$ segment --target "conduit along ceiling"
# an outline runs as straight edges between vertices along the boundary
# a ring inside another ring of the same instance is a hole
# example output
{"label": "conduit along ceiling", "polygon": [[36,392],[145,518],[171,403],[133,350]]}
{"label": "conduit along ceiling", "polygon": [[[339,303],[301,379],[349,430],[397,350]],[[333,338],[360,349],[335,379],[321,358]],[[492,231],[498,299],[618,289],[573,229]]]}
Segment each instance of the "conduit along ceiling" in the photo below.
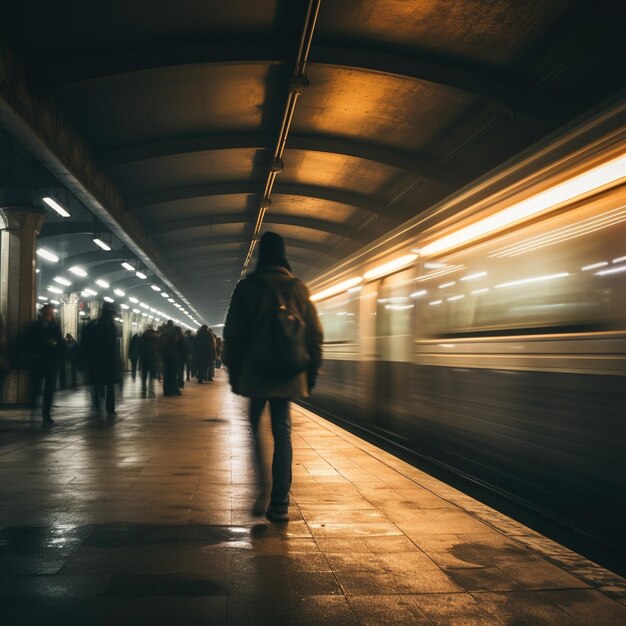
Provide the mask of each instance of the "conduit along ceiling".
{"label": "conduit along ceiling", "polygon": [[[24,187],[79,207],[68,219],[51,212],[41,236],[90,266],[90,273],[120,288],[135,285],[120,263],[128,259],[138,262],[163,289],[176,287],[190,315],[214,325],[223,320],[232,290],[245,269],[254,269],[254,239],[267,229],[283,234],[295,273],[307,280],[374,240],[606,100],[617,98],[625,84],[614,60],[624,58],[625,14],[624,3],[563,0],[494,1],[480,0],[231,0],[227,2],[108,2],[100,3],[71,2],[3,3],[0,13],[2,44],[0,80],[0,121],[3,126],[1,188],[6,197]],[[93,217],[106,238],[111,236],[118,259],[93,247]],[[16,172],[19,151],[27,150],[38,164]]]}

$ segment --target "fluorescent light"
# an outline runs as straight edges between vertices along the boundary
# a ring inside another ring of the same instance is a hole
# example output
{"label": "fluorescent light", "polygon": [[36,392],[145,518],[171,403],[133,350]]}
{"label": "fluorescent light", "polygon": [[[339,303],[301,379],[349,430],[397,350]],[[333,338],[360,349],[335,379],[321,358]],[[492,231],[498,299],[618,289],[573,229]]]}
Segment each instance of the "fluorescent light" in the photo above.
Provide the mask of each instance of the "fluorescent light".
{"label": "fluorescent light", "polygon": [[604,261],[588,265],[581,267],[582,271],[587,271],[607,266],[608,262]]}
{"label": "fluorescent light", "polygon": [[310,300],[314,302],[321,300],[345,291],[359,284],[363,281],[363,278],[359,276],[343,281],[324,290],[311,295]]}
{"label": "fluorescent light", "polygon": [[612,263],[619,263],[625,261],[626,261],[626,256],[621,256],[623,257],[616,258],[612,260]]}
{"label": "fluorescent light", "polygon": [[46,296],[38,296],[39,301],[40,300],[47,301],[48,299],[48,297]]}
{"label": "fluorescent light", "polygon": [[137,277],[141,279],[146,279],[147,277],[148,276],[139,271],[137,271],[136,274]]}
{"label": "fluorescent light", "polygon": [[64,286],[69,286],[72,284],[71,281],[59,276],[57,276],[53,278],[55,282]]}
{"label": "fluorescent light", "polygon": [[429,306],[434,306],[438,305],[442,303],[442,300],[437,300],[429,302]]}
{"label": "fluorescent light", "polygon": [[135,269],[130,263],[126,262],[122,262],[121,264],[126,270],[131,271],[135,271]]}
{"label": "fluorescent light", "polygon": [[155,291],[161,291],[161,288],[157,285],[153,284],[149,286]]}
{"label": "fluorescent light", "polygon": [[412,253],[395,259],[374,268],[368,271],[364,274],[364,279],[368,280],[377,278],[393,272],[413,262],[417,258],[417,254]]}
{"label": "fluorescent light", "polygon": [[481,288],[483,289],[478,289],[471,292],[471,295],[476,295],[490,291],[489,290],[489,288]]}
{"label": "fluorescent light", "polygon": [[149,308],[148,305],[142,302],[140,302],[140,307],[145,308],[143,309],[147,309]]}
{"label": "fluorescent light", "polygon": [[69,268],[69,271],[76,275],[81,277],[85,277],[88,275],[86,271],[81,268],[77,266],[72,266],[74,267]]}
{"label": "fluorescent light", "polygon": [[98,293],[92,289],[87,288],[82,291],[82,295],[90,296],[94,296],[98,295]]}
{"label": "fluorescent light", "polygon": [[125,295],[125,292],[121,290],[116,288],[115,290],[114,288],[114,293],[119,296],[122,297],[126,296]]}
{"label": "fluorescent light", "polygon": [[49,286],[48,285],[47,290],[53,293],[59,294],[63,294],[64,293],[63,290],[53,286]]}
{"label": "fluorescent light", "polygon": [[410,294],[410,297],[413,298],[418,298],[423,296],[427,294],[427,291],[425,290],[420,290]]}
{"label": "fluorescent light", "polygon": [[49,197],[44,197],[43,200],[44,202],[60,215],[63,217],[70,217],[70,213],[59,204],[53,199]]}
{"label": "fluorescent light", "polygon": [[169,297],[168,302],[173,303],[176,301],[172,298],[170,298]]}
{"label": "fluorescent light", "polygon": [[455,281],[451,281],[451,282],[444,283],[440,285],[439,286],[440,289],[447,288],[455,285],[456,283]]}
{"label": "fluorescent light", "polygon": [[103,288],[105,288],[106,289],[110,287],[110,284],[106,281],[102,279],[98,279],[94,282]]}
{"label": "fluorescent light", "polygon": [[93,242],[97,245],[102,249],[106,251],[110,251],[111,247],[106,243],[100,239],[98,238],[93,238]]}
{"label": "fluorescent light", "polygon": [[130,308],[128,304],[122,303],[121,305],[120,303],[120,307],[125,310],[128,310]]}
{"label": "fluorescent light", "polygon": [[135,303],[135,304],[139,302],[140,301],[136,298],[131,296],[131,297],[128,298],[131,303]]}
{"label": "fluorescent light", "polygon": [[112,298],[108,296],[104,296],[104,298],[103,298],[106,302],[113,303],[115,300]]}
{"label": "fluorescent light", "polygon": [[60,303],[59,301],[54,299],[50,299],[50,303],[55,305],[59,305]]}
{"label": "fluorescent light", "polygon": [[79,312],[79,316],[85,316],[85,311],[81,310]]}
{"label": "fluorescent light", "polygon": [[52,252],[44,248],[39,248],[35,251],[37,255],[51,262],[55,263],[59,261],[59,257]]}
{"label": "fluorescent light", "polygon": [[455,301],[465,298],[464,297],[466,296],[462,295],[455,295],[457,296],[452,296],[446,299],[450,302]]}
{"label": "fluorescent light", "polygon": [[169,294],[168,294],[164,292],[163,291],[160,295],[165,298],[169,298]]}
{"label": "fluorescent light", "polygon": [[495,288],[504,288],[516,286],[526,284],[546,281],[560,278],[569,276],[569,273],[563,271],[563,273],[541,276],[533,277],[525,279],[518,280],[500,284],[495,286]]}
{"label": "fluorescent light", "polygon": [[554,186],[547,190],[515,204],[490,216],[434,241],[419,250],[422,255],[435,254],[473,240],[521,221],[595,191],[601,188],[618,182],[626,178],[626,154],[594,168],[563,183]]}

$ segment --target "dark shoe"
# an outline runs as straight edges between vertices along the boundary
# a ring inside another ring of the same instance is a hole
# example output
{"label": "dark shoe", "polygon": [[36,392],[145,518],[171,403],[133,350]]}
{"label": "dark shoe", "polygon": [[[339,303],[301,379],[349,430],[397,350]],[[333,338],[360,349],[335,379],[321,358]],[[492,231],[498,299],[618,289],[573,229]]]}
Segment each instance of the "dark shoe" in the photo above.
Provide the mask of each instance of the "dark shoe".
{"label": "dark shoe", "polygon": [[141,396],[142,398],[146,398],[147,394],[148,393],[144,390],[141,391]]}
{"label": "dark shoe", "polygon": [[266,512],[266,517],[269,521],[274,522],[285,522],[289,521],[289,516],[287,512],[279,512],[269,507]]}
{"label": "dark shoe", "polygon": [[54,420],[48,416],[43,418],[43,424],[46,425],[50,425],[54,424]]}
{"label": "dark shoe", "polygon": [[111,411],[107,412],[107,418],[112,418],[117,416],[117,413],[115,411]]}

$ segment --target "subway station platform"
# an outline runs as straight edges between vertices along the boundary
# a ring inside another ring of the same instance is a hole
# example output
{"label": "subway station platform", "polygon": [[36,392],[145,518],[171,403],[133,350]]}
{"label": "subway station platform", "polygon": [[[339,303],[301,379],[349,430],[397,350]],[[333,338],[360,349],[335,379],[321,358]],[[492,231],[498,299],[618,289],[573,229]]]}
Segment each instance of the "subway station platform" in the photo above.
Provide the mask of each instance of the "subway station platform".
{"label": "subway station platform", "polygon": [[245,401],[230,394],[224,371],[219,371],[214,384],[187,383],[182,397],[141,399],[138,383],[126,382],[115,420],[90,414],[85,390],[65,391],[55,397],[54,426],[44,429],[30,410],[0,410],[0,623],[7,626],[26,624],[335,624],[533,624],[626,624],[626,581],[306,410],[294,405],[294,476],[290,522],[276,525],[250,515],[254,494],[250,433],[245,417]]}

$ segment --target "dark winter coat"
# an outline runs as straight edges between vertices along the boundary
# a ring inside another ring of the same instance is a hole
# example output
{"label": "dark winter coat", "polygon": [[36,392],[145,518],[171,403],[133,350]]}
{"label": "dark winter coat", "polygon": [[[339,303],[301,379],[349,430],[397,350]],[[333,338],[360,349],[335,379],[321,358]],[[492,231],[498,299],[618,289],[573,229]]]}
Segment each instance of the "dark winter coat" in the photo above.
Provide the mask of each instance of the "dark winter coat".
{"label": "dark winter coat", "polygon": [[194,339],[193,350],[193,368],[207,368],[209,363],[216,358],[215,355],[215,341],[213,335],[207,329],[199,328]]}
{"label": "dark winter coat", "polygon": [[107,315],[94,322],[92,322],[84,329],[82,346],[86,359],[88,376],[91,383],[110,385],[120,382],[120,359],[117,330],[112,316]]}
{"label": "dark winter coat", "polygon": [[154,329],[148,328],[143,333],[140,338],[139,351],[139,355],[142,368],[146,368],[151,369],[156,367],[159,362],[159,339],[158,335]]}
{"label": "dark winter coat", "polygon": [[[270,265],[261,268],[237,284],[232,296],[224,329],[223,361],[228,368],[231,385],[234,392],[247,397],[258,398],[278,397],[283,398],[300,398],[308,396],[321,366],[323,333],[315,307],[311,301],[308,289],[302,281],[295,279],[289,270],[284,267],[276,265]],[[260,321],[272,307],[274,300],[266,285],[285,294],[291,307],[298,311],[306,326],[307,334],[307,344],[311,361],[309,371],[282,379],[271,378],[254,364],[252,353],[252,341]],[[267,284],[262,283],[259,277]]]}
{"label": "dark winter coat", "polygon": [[26,332],[25,338],[25,346],[31,360],[31,367],[44,371],[50,371],[56,369],[59,364],[59,360],[64,351],[65,345],[64,339],[58,325],[54,320],[49,322],[39,319],[30,326]]}

